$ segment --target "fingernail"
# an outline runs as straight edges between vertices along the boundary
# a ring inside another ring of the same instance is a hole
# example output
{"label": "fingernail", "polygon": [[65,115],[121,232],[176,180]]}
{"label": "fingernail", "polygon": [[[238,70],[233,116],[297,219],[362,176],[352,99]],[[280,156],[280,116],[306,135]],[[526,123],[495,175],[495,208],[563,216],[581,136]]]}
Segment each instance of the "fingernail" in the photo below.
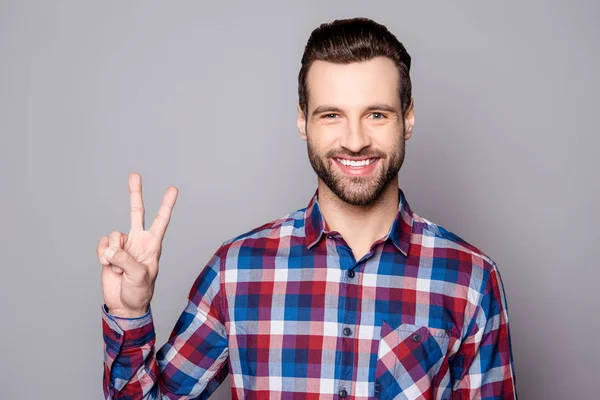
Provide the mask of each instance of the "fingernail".
{"label": "fingernail", "polygon": [[115,266],[112,266],[112,271],[118,274],[122,273],[124,271],[120,268]]}
{"label": "fingernail", "polygon": [[107,257],[102,256],[101,255],[100,260],[103,265],[107,265],[110,264],[106,258]]}
{"label": "fingernail", "polygon": [[103,255],[106,259],[110,261],[114,255],[116,251],[116,249],[109,247],[105,250],[105,251]]}

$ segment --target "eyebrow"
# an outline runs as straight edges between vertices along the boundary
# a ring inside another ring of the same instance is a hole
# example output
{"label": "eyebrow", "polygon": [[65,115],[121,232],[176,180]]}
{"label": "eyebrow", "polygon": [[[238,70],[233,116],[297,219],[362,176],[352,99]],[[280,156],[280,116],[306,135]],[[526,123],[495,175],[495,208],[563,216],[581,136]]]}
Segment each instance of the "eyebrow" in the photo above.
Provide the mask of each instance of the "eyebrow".
{"label": "eyebrow", "polygon": [[[327,105],[317,106],[312,112],[310,116],[314,116],[318,114],[325,113],[331,113],[335,112],[340,113],[343,111],[338,107]],[[398,110],[394,107],[388,104],[380,103],[382,104],[373,104],[368,106],[365,111],[375,111],[375,110],[392,112],[397,114]]]}

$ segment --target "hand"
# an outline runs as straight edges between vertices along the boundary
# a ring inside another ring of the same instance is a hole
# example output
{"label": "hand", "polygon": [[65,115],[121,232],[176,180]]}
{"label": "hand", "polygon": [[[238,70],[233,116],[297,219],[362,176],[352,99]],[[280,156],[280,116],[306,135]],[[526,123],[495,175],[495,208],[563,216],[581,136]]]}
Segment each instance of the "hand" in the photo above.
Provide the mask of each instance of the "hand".
{"label": "hand", "polygon": [[141,175],[132,172],[129,176],[129,185],[131,212],[131,230],[127,235],[114,230],[109,236],[105,236],[100,239],[97,249],[97,255],[102,265],[102,288],[105,303],[111,314],[123,317],[137,317],[146,313],[153,295],[155,282],[158,272],[158,266],[162,248],[162,241],[171,217],[172,210],[177,199],[178,191],[177,187],[169,187],[165,193],[159,210],[150,229],[146,231],[144,227],[144,208],[142,194]]}

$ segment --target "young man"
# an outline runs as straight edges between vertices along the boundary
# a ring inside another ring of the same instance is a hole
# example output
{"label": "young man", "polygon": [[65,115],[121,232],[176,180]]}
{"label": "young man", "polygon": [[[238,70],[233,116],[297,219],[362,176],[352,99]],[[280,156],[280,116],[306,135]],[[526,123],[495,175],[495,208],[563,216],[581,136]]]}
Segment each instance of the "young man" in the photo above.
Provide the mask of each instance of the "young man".
{"label": "young man", "polygon": [[209,397],[229,373],[233,399],[393,399],[516,399],[515,384],[505,296],[497,265],[481,251],[454,234],[412,212],[396,177],[404,159],[405,141],[410,138],[414,124],[414,107],[411,96],[410,57],[401,43],[385,27],[367,19],[350,19],[324,24],[313,31],[306,46],[299,75],[298,127],[319,184],[307,207],[223,243],[200,272],[189,293],[188,302],[166,344],[155,353],[155,337],[150,306],[164,236],[178,192],[174,187],[169,188],[150,230],[145,231],[140,175],[130,174],[131,230],[128,234],[113,232],[99,241],[98,255],[103,267],[103,323],[105,346],[104,392],[107,399],[203,399]]}

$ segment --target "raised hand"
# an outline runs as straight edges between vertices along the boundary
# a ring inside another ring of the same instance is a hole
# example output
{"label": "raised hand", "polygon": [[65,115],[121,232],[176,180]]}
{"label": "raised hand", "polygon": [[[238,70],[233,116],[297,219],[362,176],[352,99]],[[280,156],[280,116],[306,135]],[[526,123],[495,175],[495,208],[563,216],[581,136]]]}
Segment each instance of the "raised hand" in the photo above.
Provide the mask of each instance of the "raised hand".
{"label": "raised hand", "polygon": [[100,239],[97,249],[97,255],[102,265],[102,288],[105,303],[111,314],[124,317],[137,317],[146,313],[153,295],[155,282],[158,272],[158,266],[162,248],[162,241],[166,232],[177,197],[179,190],[175,187],[169,187],[165,193],[159,210],[149,230],[144,229],[144,206],[143,202],[141,176],[136,173],[130,173],[129,178],[130,204],[131,208],[131,230],[126,234],[116,231],[111,232],[109,236],[105,236]]}

